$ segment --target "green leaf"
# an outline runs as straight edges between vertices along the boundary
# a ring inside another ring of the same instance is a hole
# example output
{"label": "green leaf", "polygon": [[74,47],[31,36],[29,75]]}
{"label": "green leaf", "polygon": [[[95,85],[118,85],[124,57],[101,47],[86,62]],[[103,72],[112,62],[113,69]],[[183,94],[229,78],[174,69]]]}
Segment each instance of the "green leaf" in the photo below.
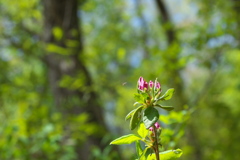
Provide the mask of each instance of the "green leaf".
{"label": "green leaf", "polygon": [[48,52],[51,52],[63,55],[70,55],[69,51],[65,48],[54,44],[48,44],[46,48]]}
{"label": "green leaf", "polygon": [[139,104],[141,103],[138,102],[136,102],[132,105],[135,106]]}
{"label": "green leaf", "polygon": [[143,121],[146,128],[148,129],[152,126],[158,121],[159,117],[159,115],[158,110],[153,107],[148,107],[145,111],[144,109],[143,116]]}
{"label": "green leaf", "polygon": [[143,151],[139,141],[136,141],[136,146],[137,156],[140,157],[142,155]]}
{"label": "green leaf", "polygon": [[144,97],[140,94],[134,94],[134,98],[137,102],[141,103],[144,103]]}
{"label": "green leaf", "polygon": [[120,145],[125,144],[130,144],[135,141],[141,140],[141,138],[133,134],[128,134],[130,135],[126,135],[118,138],[112,141],[110,144]]}
{"label": "green leaf", "polygon": [[138,132],[139,135],[143,138],[144,138],[148,135],[148,131],[142,122],[139,127],[137,132]]}
{"label": "green leaf", "polygon": [[130,112],[128,114],[125,118],[125,121],[127,121],[130,117],[131,119],[133,112],[137,109],[135,109]]}
{"label": "green leaf", "polygon": [[[146,102],[144,101],[148,99],[149,101],[150,99],[149,94],[147,93],[143,93],[139,94],[134,94],[134,99],[138,102],[142,104]],[[135,102],[135,104],[136,104],[136,103]]]}
{"label": "green leaf", "polygon": [[144,100],[149,99],[150,99],[149,96],[149,94],[147,93],[142,93],[141,96],[142,96]]}
{"label": "green leaf", "polygon": [[174,91],[174,89],[172,88],[170,89],[168,89],[163,96],[158,99],[160,100],[168,100],[172,98]]}
{"label": "green leaf", "polygon": [[138,107],[136,110],[135,109],[131,117],[130,124],[130,129],[132,130],[136,128],[139,123],[141,119],[141,112],[143,108],[143,106]]}
{"label": "green leaf", "polygon": [[146,147],[148,148],[145,148],[142,154],[139,159],[140,160],[147,160],[147,159],[152,152],[152,149],[150,147]]}
{"label": "green leaf", "polygon": [[[170,150],[162,152],[160,152],[160,159],[163,160],[175,160],[181,157],[182,153],[183,153],[181,149],[176,149],[178,150]],[[153,155],[149,155],[147,159],[148,160],[156,160],[155,154],[151,154]]]}
{"label": "green leaf", "polygon": [[57,41],[58,39],[58,41],[62,39],[63,35],[63,32],[61,28],[59,27],[54,27],[52,30],[54,37],[54,39],[55,37]]}
{"label": "green leaf", "polygon": [[170,111],[174,109],[174,107],[170,106],[163,106],[159,104],[157,104],[153,106],[159,107],[165,110]]}

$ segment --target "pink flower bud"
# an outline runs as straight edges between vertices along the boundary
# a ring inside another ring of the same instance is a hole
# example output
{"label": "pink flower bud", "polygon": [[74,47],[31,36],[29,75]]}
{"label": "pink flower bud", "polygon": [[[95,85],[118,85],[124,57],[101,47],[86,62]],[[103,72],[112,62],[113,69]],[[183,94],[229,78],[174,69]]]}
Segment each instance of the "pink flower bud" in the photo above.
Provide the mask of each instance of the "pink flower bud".
{"label": "pink flower bud", "polygon": [[152,131],[153,131],[153,127],[150,127],[149,130]]}
{"label": "pink flower bud", "polygon": [[158,90],[160,87],[160,83],[158,81],[155,85],[155,86]]}
{"label": "pink flower bud", "polygon": [[145,81],[144,81],[143,77],[140,77],[138,81],[138,89],[140,90],[144,90],[144,88],[148,89],[148,83]]}
{"label": "pink flower bud", "polygon": [[153,82],[151,80],[149,83],[149,87],[152,88],[153,86]]}
{"label": "pink flower bud", "polygon": [[139,90],[143,90],[144,86],[144,81],[143,77],[140,77],[138,81],[138,88]]}
{"label": "pink flower bud", "polygon": [[[160,127],[160,125],[157,121],[155,124],[156,129],[159,129]],[[153,131],[153,127],[150,127],[149,130],[152,131]]]}
{"label": "pink flower bud", "polygon": [[148,84],[145,80],[144,83],[144,88],[148,89]]}
{"label": "pink flower bud", "polygon": [[160,128],[160,124],[157,122],[156,121],[155,126],[158,130]]}

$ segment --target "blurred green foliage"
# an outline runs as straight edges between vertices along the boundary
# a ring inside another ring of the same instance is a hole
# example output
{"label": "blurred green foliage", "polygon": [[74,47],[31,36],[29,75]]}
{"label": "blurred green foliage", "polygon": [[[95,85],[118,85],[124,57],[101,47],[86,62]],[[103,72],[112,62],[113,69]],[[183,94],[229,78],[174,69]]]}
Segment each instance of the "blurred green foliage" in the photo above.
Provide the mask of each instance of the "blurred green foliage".
{"label": "blurred green foliage", "polygon": [[[144,1],[119,1],[93,0],[81,2],[79,9],[84,39],[84,53],[81,57],[89,70],[94,83],[91,89],[95,90],[99,95],[101,103],[105,110],[104,116],[110,132],[102,139],[105,144],[109,140],[128,133],[128,123],[123,120],[126,115],[133,107],[133,96],[137,80],[140,76],[144,76],[147,80],[157,78],[167,88],[175,88],[176,92],[170,103],[177,110],[168,115],[161,116],[160,119],[166,127],[163,131],[164,150],[176,148],[181,148],[183,152],[182,159],[209,160],[216,160],[220,159],[229,160],[238,159],[239,155],[240,127],[239,119],[240,113],[239,105],[240,87],[240,57],[239,16],[238,1],[217,1],[181,0],[182,6],[175,0],[166,2],[172,17],[177,39],[171,44],[167,44],[167,39],[163,23],[154,2]],[[43,62],[44,50],[54,51],[65,56],[70,56],[68,50],[77,43],[73,41],[66,42],[70,48],[63,48],[49,44],[44,44],[41,37],[44,17],[42,3],[38,0],[0,0],[0,131],[0,159],[5,160],[45,159],[52,160],[72,160],[77,158],[76,148],[82,148],[76,144],[84,144],[87,136],[97,136],[99,125],[86,123],[88,115],[84,113],[66,118],[58,107],[54,105],[53,98],[48,81],[48,68]],[[66,75],[58,84],[70,90],[80,88],[84,90],[84,78],[80,75],[73,77]],[[117,159],[118,154],[111,152],[111,146],[105,148],[103,152],[97,146],[93,146],[92,159]],[[125,146],[122,153],[123,159],[134,159],[134,146]],[[53,30],[56,39],[61,39],[63,35],[61,29],[56,26]],[[73,98],[72,103],[80,103]]]}

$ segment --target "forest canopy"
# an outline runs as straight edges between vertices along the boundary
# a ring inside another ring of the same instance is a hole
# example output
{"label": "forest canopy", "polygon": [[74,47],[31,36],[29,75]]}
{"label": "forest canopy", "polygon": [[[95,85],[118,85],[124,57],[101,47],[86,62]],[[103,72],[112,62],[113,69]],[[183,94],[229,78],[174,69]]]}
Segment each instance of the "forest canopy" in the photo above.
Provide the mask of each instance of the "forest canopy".
{"label": "forest canopy", "polygon": [[234,0],[227,1],[221,0],[216,1],[196,0],[117,0],[30,0],[0,0],[0,139],[0,160],[26,160],[30,159],[43,160],[113,160],[122,160],[135,159],[134,145],[127,145],[119,147],[108,145],[111,141],[121,135],[128,134],[128,122],[124,121],[124,117],[133,109],[134,97],[137,81],[142,75],[147,81],[157,78],[165,92],[169,88],[174,88],[175,92],[172,99],[164,104],[174,106],[174,110],[168,113],[159,108],[161,125],[166,127],[162,132],[164,150],[181,148],[184,152],[180,159],[203,160],[233,160],[239,158],[240,126],[239,120],[240,114],[240,78],[239,74],[240,70],[240,1]]}

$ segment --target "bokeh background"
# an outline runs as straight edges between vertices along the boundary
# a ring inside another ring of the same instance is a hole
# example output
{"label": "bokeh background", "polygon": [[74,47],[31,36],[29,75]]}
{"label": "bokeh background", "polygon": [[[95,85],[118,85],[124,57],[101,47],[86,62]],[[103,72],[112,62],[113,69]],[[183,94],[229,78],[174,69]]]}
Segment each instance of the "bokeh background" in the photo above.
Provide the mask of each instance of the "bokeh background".
{"label": "bokeh background", "polygon": [[158,78],[164,92],[168,88],[175,88],[175,96],[165,104],[174,106],[175,110],[169,113],[162,110],[160,118],[163,129],[162,139],[164,146],[162,150],[181,148],[184,153],[181,160],[237,160],[240,156],[240,125],[239,121],[240,113],[240,1],[234,0],[89,0],[0,0],[0,160],[127,160],[135,158],[134,145],[116,146],[110,146],[109,142],[117,137],[130,133],[128,122],[124,121],[126,114],[133,109],[133,95],[136,91],[136,83],[139,77],[143,76],[147,81]]}

